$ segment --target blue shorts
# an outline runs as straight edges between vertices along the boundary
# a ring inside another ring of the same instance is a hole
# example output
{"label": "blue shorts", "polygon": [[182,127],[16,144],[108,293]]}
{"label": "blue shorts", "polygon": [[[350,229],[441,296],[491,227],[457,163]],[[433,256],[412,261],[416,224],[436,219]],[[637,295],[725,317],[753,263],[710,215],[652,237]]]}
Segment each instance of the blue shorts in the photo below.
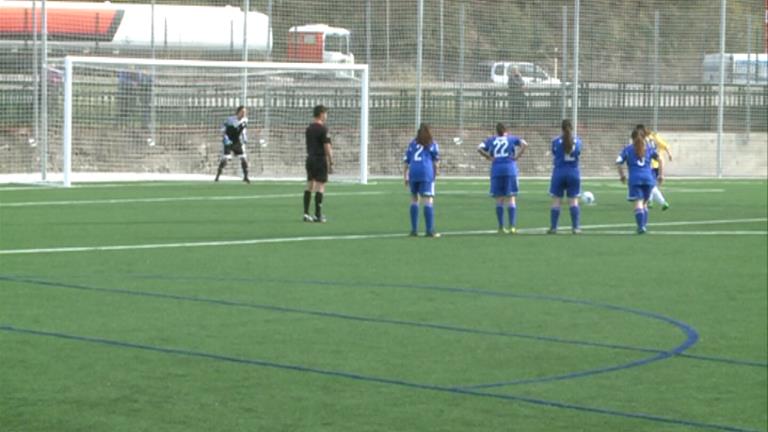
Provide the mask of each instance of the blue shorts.
{"label": "blue shorts", "polygon": [[498,176],[494,177],[491,177],[490,184],[490,195],[494,197],[499,197],[516,196],[518,192],[518,183],[517,176]]}
{"label": "blue shorts", "polygon": [[431,196],[435,196],[435,188],[434,181],[409,181],[410,190],[412,195]]}
{"label": "blue shorts", "polygon": [[641,200],[646,201],[650,200],[651,192],[654,186],[652,185],[645,184],[641,185],[629,185],[628,192],[627,201],[636,201]]}
{"label": "blue shorts", "polygon": [[574,172],[575,173],[561,173],[552,175],[549,193],[552,197],[563,197],[564,193],[570,198],[575,198],[580,196],[580,178],[579,174]]}

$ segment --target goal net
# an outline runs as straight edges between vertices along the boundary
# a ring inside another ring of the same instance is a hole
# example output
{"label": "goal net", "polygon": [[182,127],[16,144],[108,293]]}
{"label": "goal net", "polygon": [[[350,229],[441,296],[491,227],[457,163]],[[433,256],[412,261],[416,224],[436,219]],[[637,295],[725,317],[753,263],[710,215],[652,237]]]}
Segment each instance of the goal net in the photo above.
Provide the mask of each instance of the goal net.
{"label": "goal net", "polygon": [[[305,130],[312,120],[312,107],[321,104],[329,108],[328,126],[334,149],[334,173],[337,178],[367,182],[368,65],[341,64],[261,63],[84,57],[65,57],[60,116],[52,115],[51,134],[52,142],[61,141],[61,155],[51,159],[60,160],[60,181],[67,187],[72,181],[100,179],[127,181],[155,180],[213,179],[222,155],[223,145],[222,124],[242,105],[248,109],[245,147],[251,179],[300,178],[304,176],[306,155]],[[240,164],[235,157],[224,169],[222,180],[242,177]],[[59,179],[54,173],[49,173],[50,179]]]}

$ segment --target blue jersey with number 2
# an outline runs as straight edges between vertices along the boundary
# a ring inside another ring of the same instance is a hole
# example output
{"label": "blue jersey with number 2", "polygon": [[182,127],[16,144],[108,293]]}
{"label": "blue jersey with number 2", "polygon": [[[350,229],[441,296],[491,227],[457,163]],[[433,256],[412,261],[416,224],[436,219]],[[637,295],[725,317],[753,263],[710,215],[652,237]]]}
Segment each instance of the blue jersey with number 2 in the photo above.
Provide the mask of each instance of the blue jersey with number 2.
{"label": "blue jersey with number 2", "polygon": [[426,148],[420,144],[414,139],[409,144],[404,157],[404,163],[408,165],[409,169],[409,181],[424,181],[429,182],[434,181],[435,177],[434,167],[434,163],[439,160],[439,149],[438,144],[434,141]]}
{"label": "blue jersey with number 2", "polygon": [[478,147],[493,156],[493,161],[491,167],[491,177],[510,176],[517,176],[518,171],[516,163],[514,159],[517,148],[523,144],[521,140],[518,136],[505,135],[501,136],[492,136],[488,138]]}
{"label": "blue jersey with number 2", "polygon": [[579,161],[582,145],[581,139],[578,137],[573,137],[573,147],[570,153],[565,152],[565,147],[562,135],[552,140],[551,151],[553,158],[554,173],[567,172],[574,170],[578,171],[579,165]]}

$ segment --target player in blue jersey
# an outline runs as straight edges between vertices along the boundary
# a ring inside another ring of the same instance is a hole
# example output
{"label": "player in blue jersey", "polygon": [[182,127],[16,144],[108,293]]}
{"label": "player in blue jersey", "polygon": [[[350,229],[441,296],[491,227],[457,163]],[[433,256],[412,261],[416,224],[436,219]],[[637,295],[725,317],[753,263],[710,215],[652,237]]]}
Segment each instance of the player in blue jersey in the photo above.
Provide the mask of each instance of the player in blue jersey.
{"label": "player in blue jersey", "polygon": [[553,159],[553,169],[550,188],[549,192],[552,198],[552,202],[550,214],[551,225],[548,234],[556,234],[561,208],[561,203],[563,195],[567,196],[569,203],[569,207],[572,225],[572,232],[576,234],[580,233],[580,210],[579,206],[580,186],[579,158],[581,153],[582,144],[580,138],[573,135],[573,126],[571,120],[565,119],[561,125],[562,134],[552,141],[551,148]]}
{"label": "player in blue jersey", "polygon": [[433,139],[429,126],[423,122],[418,129],[416,138],[410,142],[404,156],[404,180],[411,193],[410,216],[411,227],[410,236],[418,236],[419,202],[423,203],[423,211],[425,220],[427,237],[439,237],[435,230],[434,223],[434,212],[433,203],[435,191],[434,183],[439,170],[439,146]]}
{"label": "player in blue jersey", "polygon": [[239,106],[236,110],[235,115],[228,117],[221,128],[223,149],[215,180],[218,181],[221,174],[228,161],[235,155],[240,159],[241,166],[243,173],[243,182],[250,183],[248,176],[248,163],[245,151],[245,145],[247,142],[247,135],[246,131],[247,125],[247,109],[243,106]]}
{"label": "player in blue jersey", "polygon": [[[518,171],[516,161],[523,155],[528,144],[521,138],[508,134],[508,128],[502,123],[497,123],[496,128],[496,135],[489,137],[478,146],[478,152],[485,158],[491,162],[490,185],[490,195],[496,199],[496,212],[499,233],[516,233],[516,196],[518,192]],[[504,225],[504,209],[506,205],[508,216],[508,229]]]}
{"label": "player in blue jersey", "polygon": [[[660,185],[663,181],[663,162],[654,148],[647,144],[642,130],[634,129],[631,136],[633,142],[626,146],[619,155],[616,161],[621,182],[628,184],[628,201],[633,201],[638,234],[643,234],[647,231],[648,215],[648,203],[653,189],[656,185],[656,178]],[[653,176],[651,160],[656,160],[660,161],[658,178]],[[624,163],[628,166],[629,178],[625,176],[623,168]]]}

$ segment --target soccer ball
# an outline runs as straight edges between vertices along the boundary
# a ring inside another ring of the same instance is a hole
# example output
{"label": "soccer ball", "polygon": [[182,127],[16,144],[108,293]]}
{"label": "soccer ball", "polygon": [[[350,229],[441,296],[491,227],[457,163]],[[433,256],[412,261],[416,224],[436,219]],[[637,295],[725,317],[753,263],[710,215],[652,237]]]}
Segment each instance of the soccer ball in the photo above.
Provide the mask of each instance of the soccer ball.
{"label": "soccer ball", "polygon": [[591,205],[595,203],[595,197],[593,193],[588,191],[585,191],[582,195],[581,197],[582,201],[586,204]]}

